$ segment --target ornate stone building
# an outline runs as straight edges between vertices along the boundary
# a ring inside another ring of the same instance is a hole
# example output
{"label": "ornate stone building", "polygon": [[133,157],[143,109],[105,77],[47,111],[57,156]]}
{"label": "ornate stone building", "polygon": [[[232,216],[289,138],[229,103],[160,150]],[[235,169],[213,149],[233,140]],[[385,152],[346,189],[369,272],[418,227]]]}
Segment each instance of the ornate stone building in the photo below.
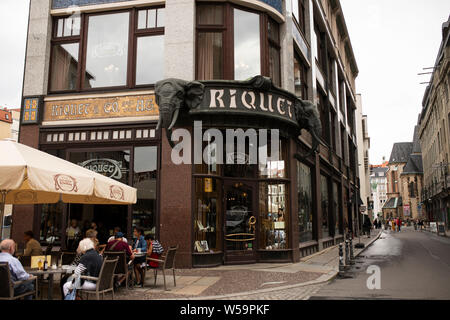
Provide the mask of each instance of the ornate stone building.
{"label": "ornate stone building", "polygon": [[424,178],[423,187],[420,191],[429,221],[441,222],[445,223],[447,229],[449,228],[450,212],[450,107],[450,19],[442,25],[442,40],[431,78],[430,83],[425,91],[422,103],[423,108],[419,120],[419,134],[422,151],[424,170]]}

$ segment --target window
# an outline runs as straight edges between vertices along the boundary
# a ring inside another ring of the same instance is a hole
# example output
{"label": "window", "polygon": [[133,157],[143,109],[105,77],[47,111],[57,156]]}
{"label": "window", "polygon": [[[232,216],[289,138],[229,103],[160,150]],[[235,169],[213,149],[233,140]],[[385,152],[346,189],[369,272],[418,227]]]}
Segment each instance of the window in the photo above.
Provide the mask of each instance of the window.
{"label": "window", "polygon": [[139,10],[136,34],[136,73],[135,82],[136,86],[156,83],[163,78],[164,74],[164,16],[165,8],[159,8],[157,9],[153,9]]}
{"label": "window", "polygon": [[269,75],[272,80],[274,84],[280,87],[281,85],[281,79],[280,56],[280,48],[279,29],[279,25],[270,18],[268,20],[268,32],[269,54]]}
{"label": "window", "polygon": [[322,175],[321,174],[320,179],[321,196],[322,218],[322,238],[325,238],[331,236],[330,231],[330,223],[329,219],[330,215],[329,204],[328,179],[328,178]]}
{"label": "window", "polygon": [[223,50],[224,32],[225,28],[224,23],[224,7],[221,5],[199,5],[197,8],[197,24],[198,28],[197,39],[197,79],[201,80],[224,79]]}
{"label": "window", "polygon": [[261,229],[260,227],[260,248],[265,250],[282,249],[288,248],[288,240],[287,235],[289,214],[288,209],[287,187],[286,184],[272,183],[265,183],[260,183],[259,197]]}
{"label": "window", "polygon": [[298,206],[299,240],[300,242],[304,242],[313,240],[313,208],[312,189],[312,185],[311,168],[308,166],[300,162],[297,162],[297,175],[298,197]]}
{"label": "window", "polygon": [[306,24],[305,17],[305,11],[304,0],[293,0],[292,3],[293,3],[292,12],[296,22],[302,32],[305,33],[305,28]]}
{"label": "window", "polygon": [[319,96],[319,106],[320,119],[322,126],[322,136],[323,140],[329,144],[330,144],[330,120],[328,104],[327,99],[321,92],[318,92]]}
{"label": "window", "polygon": [[261,64],[260,57],[261,53],[260,34],[260,18],[258,14],[253,13],[237,9],[234,9],[234,76],[235,80],[243,80],[261,74]]}
{"label": "window", "polygon": [[86,65],[84,77],[84,88],[96,88],[120,86],[125,86],[127,83],[128,42],[129,30],[129,20],[130,16],[129,12],[89,16],[88,19],[87,45],[86,54]]}
{"label": "window", "polygon": [[341,218],[341,208],[339,199],[340,199],[339,195],[340,195],[339,185],[335,182],[333,182],[333,208],[332,208],[334,215],[333,213],[334,227],[334,234],[335,236],[341,234],[342,234],[341,221],[340,216]]}
{"label": "window", "polygon": [[212,178],[195,178],[195,195],[194,228],[194,252],[209,252],[222,250],[222,241],[223,237],[220,224],[220,217],[222,198],[221,193],[222,185],[218,182],[219,180]]}
{"label": "window", "polygon": [[316,23],[314,27],[314,31],[316,42],[316,46],[315,57],[317,60],[319,66],[323,75],[323,71],[326,70],[324,60],[324,37],[317,24]]}
{"label": "window", "polygon": [[[153,84],[163,78],[164,60],[164,8],[154,8],[150,9],[132,9],[125,11],[110,13],[83,14],[78,17],[55,18],[53,34],[49,83],[49,92],[74,91],[109,88],[132,88],[136,86]],[[130,26],[130,21],[135,21],[134,25]],[[85,37],[80,36],[85,33]]]}
{"label": "window", "polygon": [[280,48],[279,25],[265,13],[253,12],[247,9],[243,10],[236,8],[229,3],[223,4],[207,4],[199,3],[197,7],[196,66],[196,78],[200,80],[226,79],[233,80],[245,80],[260,74],[270,77],[275,85],[280,86],[281,82]]}
{"label": "window", "polygon": [[299,55],[295,52],[294,53],[294,77],[295,95],[300,98],[304,100],[308,100],[308,95],[307,74],[308,70],[307,66],[303,63]]}
{"label": "window", "polygon": [[157,158],[158,148],[155,146],[134,147],[133,185],[137,190],[137,202],[133,205],[132,226],[138,226],[144,229],[144,234],[156,235],[156,219],[157,201]]}

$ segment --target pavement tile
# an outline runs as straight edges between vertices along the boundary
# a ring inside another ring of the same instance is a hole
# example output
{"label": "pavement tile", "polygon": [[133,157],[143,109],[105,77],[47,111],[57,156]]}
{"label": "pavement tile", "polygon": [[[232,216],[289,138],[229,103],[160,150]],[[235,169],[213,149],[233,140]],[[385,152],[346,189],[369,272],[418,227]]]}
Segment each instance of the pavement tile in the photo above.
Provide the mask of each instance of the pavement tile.
{"label": "pavement tile", "polygon": [[190,285],[181,289],[177,289],[172,291],[173,294],[186,295],[198,295],[208,288],[210,286],[208,285]]}

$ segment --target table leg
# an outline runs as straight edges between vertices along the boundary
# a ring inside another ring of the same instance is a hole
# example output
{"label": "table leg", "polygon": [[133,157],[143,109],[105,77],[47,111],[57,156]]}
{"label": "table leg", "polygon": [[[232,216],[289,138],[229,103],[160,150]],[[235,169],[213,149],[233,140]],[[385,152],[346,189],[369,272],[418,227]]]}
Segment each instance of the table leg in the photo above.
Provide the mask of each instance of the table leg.
{"label": "table leg", "polygon": [[53,279],[54,275],[51,273],[50,272],[48,279],[49,283],[48,284],[48,300],[52,300],[53,296],[52,298],[53,288]]}

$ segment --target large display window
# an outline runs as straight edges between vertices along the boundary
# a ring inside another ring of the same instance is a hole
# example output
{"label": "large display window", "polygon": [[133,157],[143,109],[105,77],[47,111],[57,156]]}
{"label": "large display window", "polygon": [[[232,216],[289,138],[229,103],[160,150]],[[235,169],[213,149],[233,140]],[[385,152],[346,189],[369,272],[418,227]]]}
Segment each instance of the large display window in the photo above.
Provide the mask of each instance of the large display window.
{"label": "large display window", "polygon": [[330,223],[329,218],[330,214],[329,201],[330,201],[329,194],[328,179],[326,176],[322,175],[321,174],[320,179],[321,198],[322,216],[322,238],[326,238],[330,236]]}
{"label": "large display window", "polygon": [[206,178],[195,178],[195,195],[194,218],[194,252],[201,253],[213,253],[222,249],[222,239],[223,237],[220,218],[221,206],[221,202],[222,198],[221,193],[222,186],[218,183],[218,179],[204,177]]}
{"label": "large display window", "polygon": [[312,183],[311,168],[308,166],[300,162],[297,162],[297,175],[298,197],[298,210],[299,232],[299,242],[305,242],[313,240],[313,210],[312,187]]}

